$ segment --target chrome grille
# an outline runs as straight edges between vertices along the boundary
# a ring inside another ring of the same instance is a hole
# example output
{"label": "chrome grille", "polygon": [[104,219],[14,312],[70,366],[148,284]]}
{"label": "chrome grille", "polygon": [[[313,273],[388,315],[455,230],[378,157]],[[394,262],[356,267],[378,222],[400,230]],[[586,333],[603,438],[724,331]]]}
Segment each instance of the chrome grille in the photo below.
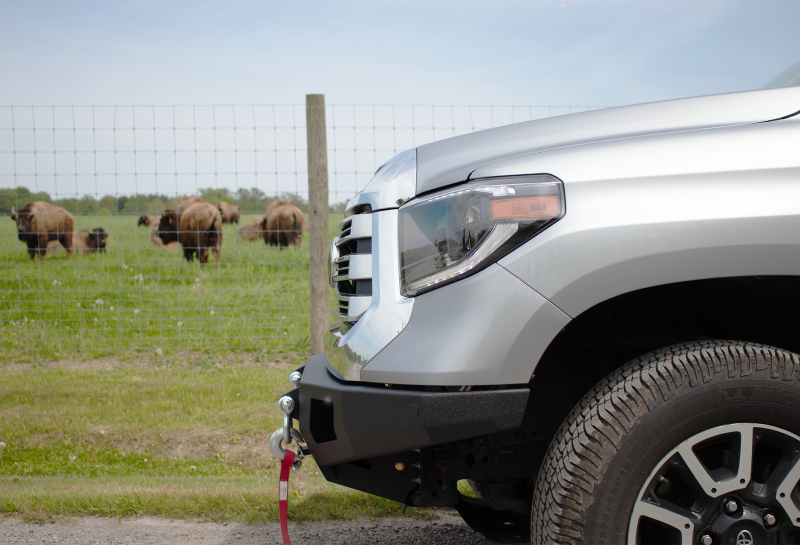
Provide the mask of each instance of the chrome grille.
{"label": "chrome grille", "polygon": [[340,235],[334,239],[331,250],[330,262],[332,287],[338,291],[338,305],[333,312],[334,316],[354,324],[369,307],[372,299],[372,214],[361,214],[348,217],[340,225]]}

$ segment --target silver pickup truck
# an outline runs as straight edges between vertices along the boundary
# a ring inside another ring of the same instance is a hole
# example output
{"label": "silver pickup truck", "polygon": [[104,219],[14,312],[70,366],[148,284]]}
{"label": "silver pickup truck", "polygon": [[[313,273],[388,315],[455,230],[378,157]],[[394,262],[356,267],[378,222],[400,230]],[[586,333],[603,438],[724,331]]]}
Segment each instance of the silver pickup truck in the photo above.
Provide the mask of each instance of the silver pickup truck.
{"label": "silver pickup truck", "polygon": [[414,506],[453,506],[472,528],[494,541],[510,543],[753,545],[800,543],[800,139],[800,87],[792,86],[607,109],[537,120],[454,137],[400,153],[381,167],[362,192],[352,199],[331,250],[331,282],[339,301],[324,353],[313,356],[291,376],[296,387],[282,398],[282,408],[329,481]]}

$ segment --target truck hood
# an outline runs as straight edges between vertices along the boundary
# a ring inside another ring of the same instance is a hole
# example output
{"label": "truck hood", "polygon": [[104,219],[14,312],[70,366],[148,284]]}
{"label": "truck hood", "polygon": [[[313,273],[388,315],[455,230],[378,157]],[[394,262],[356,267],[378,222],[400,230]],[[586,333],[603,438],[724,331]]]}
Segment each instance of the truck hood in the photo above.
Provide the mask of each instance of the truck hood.
{"label": "truck hood", "polygon": [[751,91],[665,101],[578,113],[525,122],[476,132],[439,141],[418,147],[416,151],[416,195],[456,183],[468,180],[470,173],[479,168],[501,160],[566,147],[618,139],[672,132],[711,128],[769,121],[791,116],[800,110],[800,87]]}

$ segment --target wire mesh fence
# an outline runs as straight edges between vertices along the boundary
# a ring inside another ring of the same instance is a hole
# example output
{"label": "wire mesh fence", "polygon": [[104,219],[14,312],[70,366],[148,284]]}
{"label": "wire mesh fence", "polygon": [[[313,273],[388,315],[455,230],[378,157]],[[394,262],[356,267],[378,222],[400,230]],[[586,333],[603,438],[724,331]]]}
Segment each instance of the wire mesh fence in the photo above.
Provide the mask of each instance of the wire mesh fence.
{"label": "wire mesh fence", "polygon": [[[142,351],[156,355],[175,350],[303,352],[308,350],[308,245],[305,236],[298,246],[273,244],[264,219],[269,205],[280,198],[306,213],[308,195],[304,105],[148,106],[0,107],[0,214],[7,217],[0,222],[0,359],[86,357]],[[342,221],[345,202],[364,186],[378,167],[397,152],[436,140],[486,128],[594,108],[587,106],[455,106],[327,105],[331,227]],[[215,208],[223,202],[239,208],[235,213],[221,205],[223,226],[219,267],[186,261],[179,242],[166,243],[157,226],[164,211],[177,207],[186,196],[199,196]],[[63,240],[50,240],[43,257],[29,251],[28,234],[18,232],[17,217],[23,217],[26,203],[50,203],[73,217],[73,248],[84,248],[69,256]],[[98,248],[98,240],[106,236],[105,248]]]}

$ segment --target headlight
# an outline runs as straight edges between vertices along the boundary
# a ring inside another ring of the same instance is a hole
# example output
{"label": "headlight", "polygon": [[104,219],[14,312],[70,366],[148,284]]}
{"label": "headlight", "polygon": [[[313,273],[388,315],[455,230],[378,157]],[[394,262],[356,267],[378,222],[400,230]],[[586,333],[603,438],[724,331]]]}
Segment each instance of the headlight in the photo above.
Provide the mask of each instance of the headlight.
{"label": "headlight", "polygon": [[401,278],[401,290],[404,296],[413,296],[439,287],[480,271],[509,253],[561,218],[565,212],[563,185],[559,179],[546,175],[534,175],[482,179],[433,194],[399,208],[399,235]]}

